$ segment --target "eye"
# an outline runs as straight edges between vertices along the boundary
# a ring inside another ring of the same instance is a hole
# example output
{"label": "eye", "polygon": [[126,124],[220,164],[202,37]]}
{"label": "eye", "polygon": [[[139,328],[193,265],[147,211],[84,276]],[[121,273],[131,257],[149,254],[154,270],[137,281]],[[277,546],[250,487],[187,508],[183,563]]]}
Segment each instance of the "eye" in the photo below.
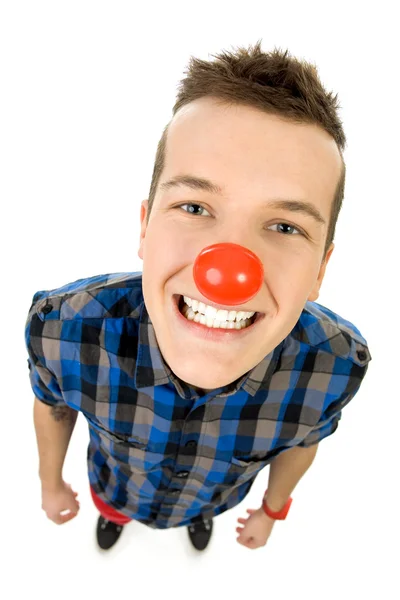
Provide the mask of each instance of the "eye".
{"label": "eye", "polygon": [[299,229],[288,223],[284,222],[281,222],[270,226],[273,227],[282,225],[286,228],[291,228],[289,229],[299,232],[297,233],[304,236],[303,232]]}
{"label": "eye", "polygon": [[[281,225],[285,228],[288,228],[295,231],[304,237],[305,235],[302,230],[301,230],[290,224],[285,222],[281,222],[275,224],[269,227],[274,227],[280,225]],[[196,203],[187,203],[176,206],[175,208],[180,208],[189,206],[190,207],[196,207],[202,211],[205,211],[210,215],[206,209],[200,205]],[[188,211],[184,211],[187,212],[192,215],[197,216],[205,216],[202,214],[197,213],[199,212]],[[285,236],[289,235],[286,232],[282,232]]]}
{"label": "eye", "polygon": [[[176,208],[180,208],[184,206],[198,207],[198,208],[202,210],[206,210],[201,205],[193,203],[185,203],[187,204],[182,204],[177,206]],[[191,211],[186,211],[184,212],[189,212],[189,214],[194,214],[195,216],[199,213],[195,213]],[[208,212],[207,210],[206,212]],[[202,216],[201,214],[200,216]]]}

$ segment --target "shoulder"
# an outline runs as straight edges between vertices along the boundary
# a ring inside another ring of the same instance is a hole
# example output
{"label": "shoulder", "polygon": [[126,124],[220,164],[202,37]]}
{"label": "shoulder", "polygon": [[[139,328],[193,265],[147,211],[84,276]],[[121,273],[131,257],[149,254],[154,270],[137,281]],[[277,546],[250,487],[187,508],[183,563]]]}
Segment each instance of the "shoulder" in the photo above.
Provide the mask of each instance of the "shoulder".
{"label": "shoulder", "polygon": [[32,302],[28,315],[27,322],[36,314],[42,321],[49,320],[65,320],[89,318],[108,318],[128,316],[133,316],[143,302],[142,283],[142,272],[127,272],[123,273],[110,273],[79,279],[55,289],[38,291],[33,295]]}
{"label": "shoulder", "polygon": [[355,324],[322,305],[315,302],[308,301],[303,310],[297,323],[288,337],[310,347],[346,360],[350,360],[355,364],[361,367],[365,366],[372,358],[365,338]]}

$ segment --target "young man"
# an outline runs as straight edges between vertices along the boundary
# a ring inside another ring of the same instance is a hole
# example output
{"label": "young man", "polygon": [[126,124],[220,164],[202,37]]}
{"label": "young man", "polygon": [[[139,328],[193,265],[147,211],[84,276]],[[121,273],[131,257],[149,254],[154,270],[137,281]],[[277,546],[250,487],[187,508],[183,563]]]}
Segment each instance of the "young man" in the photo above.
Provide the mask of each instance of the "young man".
{"label": "young man", "polygon": [[345,167],[342,154],[346,141],[333,96],[323,89],[314,67],[276,51],[265,53],[257,46],[219,55],[212,63],[194,59],[180,89],[172,118],[159,143],[149,198],[142,202],[139,256],[143,261],[143,272],[107,274],[79,280],[54,290],[36,292],[25,327],[31,385],[35,395],[34,416],[39,452],[44,511],[57,524],[65,523],[79,512],[77,494],[62,479],[62,467],[78,411],[88,420],[90,436],[87,458],[91,495],[100,513],[96,535],[101,548],[111,548],[131,518],[157,529],[186,526],[194,547],[202,551],[209,543],[214,517],[239,504],[247,495],[257,474],[270,463],[268,489],[257,510],[248,510],[248,519],[239,519],[237,542],[254,549],[265,545],[276,520],[284,520],[289,510],[293,489],[313,462],[319,442],[336,431],[343,407],[357,394],[371,358],[366,341],[353,324],[316,302],[332,250],[335,228],[344,193]]}

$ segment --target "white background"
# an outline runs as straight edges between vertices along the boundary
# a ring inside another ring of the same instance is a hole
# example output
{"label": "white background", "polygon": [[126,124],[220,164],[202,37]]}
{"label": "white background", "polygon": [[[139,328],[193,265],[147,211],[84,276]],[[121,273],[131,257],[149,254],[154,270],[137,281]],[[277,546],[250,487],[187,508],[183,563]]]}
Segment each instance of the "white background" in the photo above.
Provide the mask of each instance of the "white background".
{"label": "white background", "polygon": [[[399,46],[394,2],[187,2],[9,1],[0,4],[0,72],[1,324],[1,531],[0,596],[9,599],[30,595],[46,600],[52,598],[218,598],[355,598],[380,596],[386,600],[398,598],[399,478],[399,327],[398,323],[399,201]],[[87,425],[80,414],[65,463],[64,478],[79,494],[81,509],[77,518],[59,527],[48,520],[41,508],[37,450],[33,422],[33,395],[29,381],[23,325],[34,293],[98,274],[142,270],[142,261],[138,258],[140,202],[148,196],[157,142],[171,116],[178,84],[191,55],[206,59],[221,50],[254,43],[260,38],[265,52],[276,46],[317,64],[324,87],[339,94],[340,112],[348,142],[345,158],[347,165],[346,194],[337,227],[334,249],[318,301],[355,324],[367,340],[373,359],[362,388],[345,410],[337,432],[321,443],[316,460],[297,487],[288,521],[276,524],[266,546],[253,551],[236,543],[237,518],[247,516],[246,508],[258,508],[268,481],[268,469],[261,473],[243,503],[214,520],[214,535],[206,551],[198,554],[190,545],[186,528],[155,531],[135,521],[126,527],[116,547],[103,554],[95,544],[96,510],[90,498],[86,469]]]}

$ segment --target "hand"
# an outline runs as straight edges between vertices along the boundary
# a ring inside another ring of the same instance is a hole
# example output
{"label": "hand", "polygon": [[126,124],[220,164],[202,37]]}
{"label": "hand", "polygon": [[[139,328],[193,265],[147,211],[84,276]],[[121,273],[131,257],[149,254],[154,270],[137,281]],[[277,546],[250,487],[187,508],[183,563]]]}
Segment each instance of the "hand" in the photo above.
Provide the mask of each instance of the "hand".
{"label": "hand", "polygon": [[[48,488],[42,487],[42,509],[45,511],[48,518],[57,524],[63,524],[71,520],[76,517],[80,508],[80,503],[76,499],[78,493],[73,491],[70,484],[66,484],[63,480],[57,488]],[[70,511],[69,514],[61,515],[65,511]]]}
{"label": "hand", "polygon": [[248,509],[247,511],[251,515],[246,519],[240,517],[237,521],[245,526],[243,527],[237,527],[236,531],[241,535],[237,538],[237,542],[251,549],[255,549],[266,545],[268,539],[271,533],[275,520],[266,515],[262,507],[257,510],[253,509]]}

